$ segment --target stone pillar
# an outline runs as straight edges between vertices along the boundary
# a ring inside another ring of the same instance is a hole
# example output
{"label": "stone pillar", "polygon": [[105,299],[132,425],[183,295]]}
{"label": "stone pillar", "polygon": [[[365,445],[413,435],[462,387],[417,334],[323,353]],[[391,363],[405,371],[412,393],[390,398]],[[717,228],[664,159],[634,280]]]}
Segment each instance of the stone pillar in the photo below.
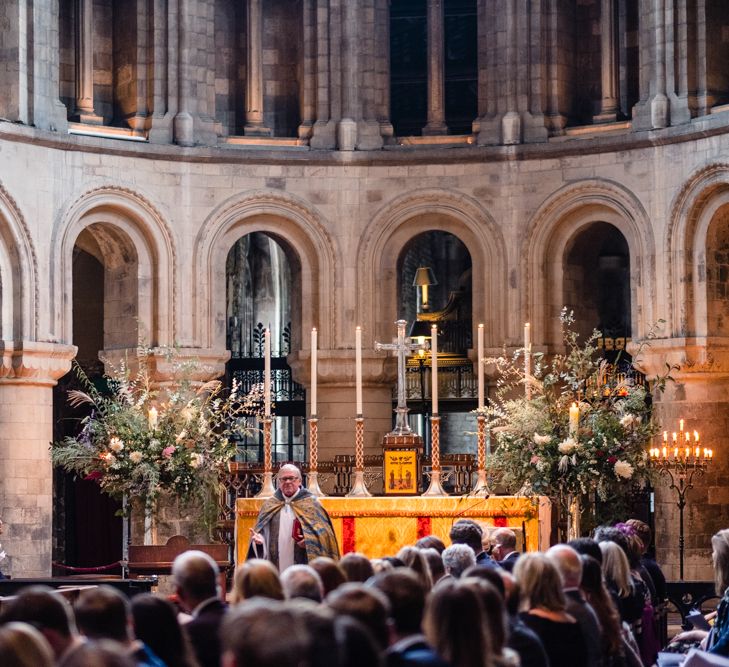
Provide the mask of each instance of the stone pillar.
{"label": "stone pillar", "polygon": [[79,122],[91,124],[102,124],[103,119],[94,112],[94,78],[93,47],[93,0],[77,0],[77,19],[76,78],[76,114]]}
{"label": "stone pillar", "polygon": [[707,56],[706,11],[706,0],[696,0],[696,68],[695,72],[696,86],[696,105],[697,115],[701,116],[709,114],[714,102],[710,97],[708,89],[707,72],[708,65]]}
{"label": "stone pillar", "polygon": [[617,120],[618,106],[618,74],[616,52],[616,13],[615,0],[601,0],[601,18],[600,22],[601,36],[601,77],[602,95],[600,113],[594,117],[594,122],[599,123],[613,122]]}
{"label": "stone pillar", "polygon": [[264,120],[263,97],[263,17],[261,0],[248,0],[247,7],[247,41],[246,120],[244,130],[244,135],[255,136],[271,136],[271,129],[266,126]]}
{"label": "stone pillar", "polygon": [[667,2],[665,10],[667,92],[670,110],[669,114],[671,124],[675,125],[689,122],[692,118],[688,103],[688,39],[687,16],[687,0],[678,0],[674,6]]}
{"label": "stone pillar", "polygon": [[311,138],[313,125],[316,118],[316,98],[317,76],[316,68],[317,60],[317,21],[316,0],[303,0],[302,14],[303,18],[302,31],[303,42],[302,67],[303,76],[300,85],[300,104],[301,122],[298,129],[298,137],[303,141],[307,141]]}
{"label": "stone pillar", "polygon": [[312,129],[312,136],[309,143],[312,148],[319,149],[333,149],[336,145],[336,126],[332,117],[331,52],[331,30],[335,29],[330,24],[330,9],[328,0],[315,0],[316,6],[315,14],[316,22],[316,121]]}
{"label": "stone pillar", "polygon": [[359,63],[357,55],[358,13],[357,3],[348,2],[345,0],[341,6],[341,66],[340,70],[341,116],[337,128],[337,147],[343,151],[352,151],[357,147],[358,139],[358,130],[357,121],[360,116],[360,109],[358,93],[359,81]]}
{"label": "stone pillar", "polygon": [[374,41],[376,74],[377,118],[380,128],[380,132],[385,143],[394,143],[394,130],[389,116],[391,92],[390,83],[390,23],[389,0],[376,0],[375,11],[375,30]]}
{"label": "stone pillar", "polygon": [[190,0],[178,0],[177,31],[178,38],[177,61],[178,66],[177,77],[177,89],[178,93],[177,106],[177,113],[174,119],[173,128],[175,143],[182,146],[193,146],[195,142],[194,137],[194,125],[192,113],[191,67],[189,63],[190,53]]}
{"label": "stone pillar", "polygon": [[445,120],[445,77],[444,54],[445,43],[444,38],[444,11],[443,0],[427,0],[427,45],[428,79],[427,91],[428,121],[422,131],[423,135],[447,135],[448,129]]}
{"label": "stone pillar", "polygon": [[639,31],[641,72],[640,77],[640,99],[633,111],[633,130],[661,129],[669,125],[669,106],[666,89],[665,0],[641,0],[639,17],[640,25]]}
{"label": "stone pillar", "polygon": [[[729,350],[724,339],[702,339],[699,345],[688,344],[684,339],[653,340],[649,349],[640,354],[639,365],[651,381],[657,374],[665,373],[667,363],[680,365],[680,370],[671,372],[675,382],[668,382],[664,393],[654,392],[654,415],[661,430],[676,431],[679,419],[683,418],[688,431],[698,430],[701,435],[702,445],[714,449],[714,461],[703,476],[694,478],[694,488],[687,493],[687,505],[685,509],[685,550],[684,567],[686,580],[713,580],[710,539],[713,534],[729,525]],[[667,479],[657,479],[655,483],[656,540],[657,556],[669,580],[677,580],[679,576],[679,517],[675,491],[670,490]]]}
{"label": "stone pillar", "polygon": [[10,561],[2,566],[4,572],[15,577],[47,577],[51,575],[52,525],[52,470],[48,444],[53,440],[53,386],[70,368],[71,360],[76,354],[76,346],[34,342],[16,342],[2,341],[0,345],[0,424],[0,509],[7,529],[1,541]]}

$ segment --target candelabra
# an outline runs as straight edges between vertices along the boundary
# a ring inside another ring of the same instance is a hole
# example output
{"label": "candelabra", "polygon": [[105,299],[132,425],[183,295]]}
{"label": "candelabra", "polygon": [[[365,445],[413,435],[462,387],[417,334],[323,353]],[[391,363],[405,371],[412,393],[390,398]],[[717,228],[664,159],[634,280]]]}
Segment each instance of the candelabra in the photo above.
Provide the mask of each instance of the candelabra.
{"label": "candelabra", "polygon": [[699,445],[700,436],[697,431],[693,431],[693,439],[691,433],[684,430],[684,419],[679,421],[679,430],[673,433],[670,441],[668,431],[663,432],[663,446],[651,448],[649,452],[651,463],[658,471],[661,477],[667,478],[670,483],[669,490],[675,491],[677,500],[676,504],[679,510],[679,568],[680,580],[684,580],[684,551],[685,547],[684,524],[684,512],[687,492],[693,488],[694,479],[703,475],[707,467],[713,461],[713,450]]}

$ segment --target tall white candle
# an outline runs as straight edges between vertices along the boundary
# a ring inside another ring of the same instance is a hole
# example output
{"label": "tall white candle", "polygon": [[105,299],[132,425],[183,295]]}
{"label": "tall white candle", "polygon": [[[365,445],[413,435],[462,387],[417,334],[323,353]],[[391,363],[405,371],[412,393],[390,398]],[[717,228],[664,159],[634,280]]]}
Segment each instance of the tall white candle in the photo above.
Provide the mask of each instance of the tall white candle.
{"label": "tall white candle", "polygon": [[317,365],[318,361],[317,357],[318,343],[318,333],[316,328],[313,328],[311,334],[311,403],[310,408],[312,417],[317,414]]}
{"label": "tall white candle", "polygon": [[573,402],[569,410],[569,436],[577,436],[579,425],[579,406]]}
{"label": "tall white candle", "polygon": [[356,415],[359,416],[363,414],[362,387],[362,334],[361,327],[357,325],[355,335],[356,370]]}
{"label": "tall white candle", "polygon": [[149,409],[148,414],[148,422],[149,428],[153,430],[157,427],[158,421],[158,410],[154,406]]}
{"label": "tall white candle", "polygon": [[478,409],[483,410],[485,403],[484,378],[483,367],[484,345],[484,324],[478,324],[477,351],[477,367],[478,389]]}
{"label": "tall white candle", "polygon": [[270,333],[270,329],[266,328],[264,332],[264,417],[271,417],[271,354]]}
{"label": "tall white candle", "polygon": [[432,325],[431,330],[431,379],[432,383],[431,387],[432,405],[432,415],[438,415],[438,374],[437,355],[438,351],[437,332],[437,325]]}
{"label": "tall white candle", "polygon": [[524,364],[525,386],[525,395],[527,399],[531,399],[531,386],[529,381],[531,376],[531,342],[530,323],[526,322],[524,326]]}

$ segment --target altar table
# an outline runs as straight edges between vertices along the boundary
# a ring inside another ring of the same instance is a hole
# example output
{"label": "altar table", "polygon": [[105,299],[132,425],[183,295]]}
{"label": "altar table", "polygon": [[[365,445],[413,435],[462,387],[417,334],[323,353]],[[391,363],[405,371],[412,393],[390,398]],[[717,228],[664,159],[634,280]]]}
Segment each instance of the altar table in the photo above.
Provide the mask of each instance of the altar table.
{"label": "altar table", "polygon": [[[446,545],[451,544],[448,535],[451,527],[459,518],[469,518],[489,527],[512,527],[517,533],[523,530],[527,551],[548,548],[551,523],[551,506],[548,499],[504,496],[493,496],[486,499],[478,497],[417,497],[377,497],[365,498],[325,497],[320,500],[330,515],[342,554],[357,551],[371,558],[395,555],[401,547],[414,544],[420,537],[431,534],[440,537]],[[241,564],[246,558],[250,536],[249,529],[253,527],[263,499],[241,498],[236,503],[236,562]]]}

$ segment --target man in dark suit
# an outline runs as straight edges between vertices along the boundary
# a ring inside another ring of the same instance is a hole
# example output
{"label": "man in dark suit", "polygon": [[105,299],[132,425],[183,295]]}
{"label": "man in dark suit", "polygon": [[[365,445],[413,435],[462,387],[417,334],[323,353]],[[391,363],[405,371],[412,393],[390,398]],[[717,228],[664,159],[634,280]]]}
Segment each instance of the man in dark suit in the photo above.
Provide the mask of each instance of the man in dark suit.
{"label": "man in dark suit", "polygon": [[201,667],[219,667],[221,656],[219,630],[227,609],[219,596],[218,580],[219,570],[214,560],[208,555],[200,551],[190,550],[178,556],[173,563],[172,573],[180,603],[184,610],[192,615],[192,619],[184,626]]}
{"label": "man in dark suit", "polygon": [[442,659],[427,642],[421,630],[421,626],[425,603],[426,592],[415,574],[406,568],[400,568],[393,571],[381,573],[375,577],[372,585],[387,596],[391,608],[390,645],[385,654],[387,667],[446,667],[446,663]]}
{"label": "man in dark suit", "polygon": [[452,544],[464,544],[470,547],[474,551],[477,565],[495,567],[496,565],[490,556],[484,551],[482,542],[483,538],[483,530],[479,524],[472,520],[468,519],[460,519],[452,525],[449,535]]}
{"label": "man in dark suit", "polygon": [[491,553],[493,559],[503,568],[511,573],[520,554],[516,550],[516,536],[513,530],[504,527],[500,527],[493,531],[490,536],[492,548]]}

